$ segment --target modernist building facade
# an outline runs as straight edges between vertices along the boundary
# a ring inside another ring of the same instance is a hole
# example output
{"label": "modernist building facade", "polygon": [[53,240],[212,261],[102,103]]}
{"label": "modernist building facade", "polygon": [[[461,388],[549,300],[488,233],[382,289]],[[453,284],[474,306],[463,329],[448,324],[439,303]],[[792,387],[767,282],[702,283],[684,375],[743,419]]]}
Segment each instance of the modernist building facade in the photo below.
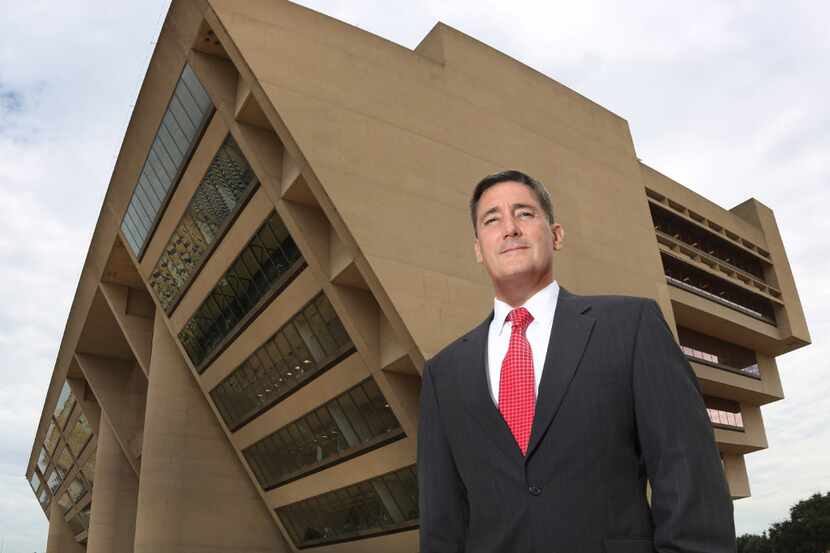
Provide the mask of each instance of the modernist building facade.
{"label": "modernist building facade", "polygon": [[25,475],[50,522],[47,552],[253,552],[268,551],[417,552],[418,500],[414,466],[420,377],[423,361],[487,315],[492,301],[488,277],[474,261],[466,203],[472,186],[481,176],[506,168],[523,169],[549,186],[558,220],[567,229],[566,248],[555,258],[557,280],[576,293],[620,293],[656,298],[701,384],[733,498],[751,494],[743,456],[767,447],[760,406],[783,398],[775,357],[811,340],[773,212],[753,198],[726,210],[638,161],[626,121],[549,78],[440,23],[412,51],[287,1],[173,0],[117,160],[74,299]]}

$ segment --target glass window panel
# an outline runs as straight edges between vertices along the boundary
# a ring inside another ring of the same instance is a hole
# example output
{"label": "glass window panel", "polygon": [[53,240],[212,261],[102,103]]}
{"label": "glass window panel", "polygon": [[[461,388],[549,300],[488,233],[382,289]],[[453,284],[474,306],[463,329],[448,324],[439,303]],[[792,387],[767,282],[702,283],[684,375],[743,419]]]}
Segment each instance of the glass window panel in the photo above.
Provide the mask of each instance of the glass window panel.
{"label": "glass window panel", "polygon": [[[413,470],[409,467],[399,471],[314,497],[277,509],[277,513],[287,527],[297,547],[325,544],[336,540],[359,536],[366,537],[383,531],[394,525],[399,529],[410,528],[416,524],[418,517],[417,500],[417,480],[410,477]],[[397,514],[393,519],[392,509]],[[393,491],[390,484],[395,486]]]}
{"label": "glass window panel", "polygon": [[72,466],[74,462],[73,458],[70,454],[68,449],[64,444],[61,449],[55,461],[55,465],[59,472],[62,479],[67,475]]}
{"label": "glass window panel", "polygon": [[53,495],[60,486],[63,480],[63,476],[59,474],[56,468],[53,468],[47,478],[47,483],[50,490]]}
{"label": "glass window panel", "polygon": [[84,414],[81,414],[78,419],[71,433],[67,437],[67,442],[72,450],[72,452],[76,457],[79,455],[91,436],[92,430]]}
{"label": "glass window panel", "polygon": [[75,399],[71,392],[68,383],[65,383],[55,409],[54,413],[60,428],[64,427],[75,403]]}
{"label": "glass window panel", "polygon": [[87,490],[86,486],[83,481],[79,478],[75,478],[68,486],[67,491],[73,502],[77,502],[85,494]]}
{"label": "glass window panel", "polygon": [[[280,220],[275,211],[258,231],[217,284],[190,320],[200,321],[202,333],[183,331],[180,335],[181,342],[191,342],[186,348],[194,365],[200,367],[207,357],[243,319],[272,286],[277,279],[287,273],[266,275],[262,267],[252,262],[251,246],[257,241],[257,236],[266,227]],[[192,342],[199,344],[197,349]],[[206,319],[209,324],[203,324]]]}
{"label": "glass window panel", "polygon": [[53,453],[60,437],[60,432],[53,421],[49,426],[44,443],[48,452]]}
{"label": "glass window panel", "polygon": [[[228,427],[233,429],[265,407],[270,407],[289,395],[314,376],[327,369],[340,358],[339,353],[353,347],[345,332],[333,355],[326,355],[323,349],[316,345],[317,356],[311,354],[307,346],[308,341],[316,344],[313,329],[308,325],[304,326],[305,339],[297,332],[298,321],[304,320],[309,307],[336,319],[334,312],[324,295],[320,294],[290,320],[214,389],[211,393],[217,403],[223,403],[233,407],[221,413]],[[385,418],[377,424],[388,426],[389,418],[383,413]],[[322,305],[327,311],[319,310]]]}
{"label": "glass window panel", "polygon": [[61,495],[57,503],[63,508],[64,513],[72,507],[74,503],[69,496],[67,492]]}
{"label": "glass window panel", "polygon": [[37,472],[35,470],[30,477],[29,480],[30,485],[35,494],[40,487],[42,482]]}
{"label": "glass window panel", "polygon": [[38,499],[42,506],[45,508],[48,503],[49,503],[49,499],[50,497],[46,487],[42,488],[41,492],[38,497]]}
{"label": "glass window panel", "polygon": [[[298,476],[297,471],[304,469],[308,471],[327,461],[339,459],[338,455],[345,452],[352,454],[373,445],[372,437],[387,433],[386,428],[371,435],[366,419],[352,420],[358,411],[358,407],[351,398],[363,386],[364,382],[259,441],[245,450],[245,455],[249,462],[263,468],[259,473],[259,482],[264,489],[274,487],[286,479]],[[405,435],[395,419],[395,429],[400,437]],[[377,389],[380,405],[386,404],[383,397]],[[353,406],[345,409],[341,406],[348,402]]]}
{"label": "glass window panel", "polygon": [[46,447],[42,447],[38,457],[37,465],[41,472],[41,473],[45,473],[47,467],[49,463],[50,458],[45,448]]}
{"label": "glass window panel", "polygon": [[137,255],[148,238],[149,231],[173,182],[172,178],[179,174],[185,161],[185,157],[193,145],[212,108],[210,99],[189,66],[185,66],[182,74],[160,123],[127,210],[133,222],[125,225],[126,219],[121,223],[126,235],[129,235],[128,244]]}
{"label": "glass window panel", "polygon": [[172,114],[182,133],[185,135],[187,142],[195,135],[199,126],[199,121],[194,121],[187,112],[182,103],[178,88],[171,101],[168,111]]}

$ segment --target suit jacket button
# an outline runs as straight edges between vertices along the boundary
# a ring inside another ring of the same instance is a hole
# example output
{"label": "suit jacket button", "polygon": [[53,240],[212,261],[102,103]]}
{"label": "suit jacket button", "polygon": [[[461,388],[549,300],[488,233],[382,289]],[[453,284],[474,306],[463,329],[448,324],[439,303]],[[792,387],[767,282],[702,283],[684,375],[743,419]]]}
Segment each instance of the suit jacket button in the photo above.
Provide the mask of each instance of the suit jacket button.
{"label": "suit jacket button", "polygon": [[534,485],[530,485],[532,486],[529,486],[528,490],[531,495],[537,496],[541,494],[542,493],[542,489]]}

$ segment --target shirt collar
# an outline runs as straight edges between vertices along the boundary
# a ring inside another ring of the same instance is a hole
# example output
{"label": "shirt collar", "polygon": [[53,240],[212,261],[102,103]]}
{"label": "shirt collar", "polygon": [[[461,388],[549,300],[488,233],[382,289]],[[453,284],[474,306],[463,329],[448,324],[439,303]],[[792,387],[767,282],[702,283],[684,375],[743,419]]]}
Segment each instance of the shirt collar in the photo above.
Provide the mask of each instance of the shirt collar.
{"label": "shirt collar", "polygon": [[[529,298],[523,305],[533,317],[533,322],[547,322],[553,319],[555,308],[559,293],[559,285],[555,279],[553,282]],[[513,308],[508,304],[494,297],[494,321],[502,323],[497,328],[497,335],[501,335],[506,323],[506,318]]]}

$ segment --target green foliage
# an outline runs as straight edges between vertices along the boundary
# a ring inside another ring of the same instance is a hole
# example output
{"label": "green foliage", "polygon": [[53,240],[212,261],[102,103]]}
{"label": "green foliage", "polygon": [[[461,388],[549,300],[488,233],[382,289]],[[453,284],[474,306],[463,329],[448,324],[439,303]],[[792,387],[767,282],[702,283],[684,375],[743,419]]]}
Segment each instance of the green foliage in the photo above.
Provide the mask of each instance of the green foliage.
{"label": "green foliage", "polygon": [[774,553],[771,543],[765,532],[761,535],[745,534],[737,538],[737,553]]}
{"label": "green foliage", "polygon": [[830,553],[830,491],[826,494],[817,493],[809,498],[800,501],[790,509],[790,519],[785,521],[773,524],[769,530],[769,536],[766,531],[761,535],[746,534],[737,538],[737,553]]}

